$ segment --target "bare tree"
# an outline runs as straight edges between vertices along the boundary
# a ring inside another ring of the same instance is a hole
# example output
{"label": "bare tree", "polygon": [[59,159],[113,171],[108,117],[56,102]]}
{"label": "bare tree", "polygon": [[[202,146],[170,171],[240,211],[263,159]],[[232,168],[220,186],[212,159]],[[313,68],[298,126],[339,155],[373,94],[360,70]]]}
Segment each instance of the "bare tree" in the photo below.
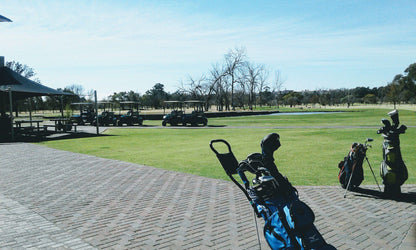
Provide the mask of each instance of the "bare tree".
{"label": "bare tree", "polygon": [[279,70],[276,70],[275,73],[275,78],[273,84],[273,92],[277,93],[276,94],[276,103],[277,109],[279,106],[279,100],[280,93],[282,89],[283,85],[284,82],[282,78],[281,73]]}
{"label": "bare tree", "polygon": [[200,79],[195,79],[190,76],[189,75],[187,85],[186,87],[184,83],[181,83],[181,86],[180,91],[187,94],[192,98],[200,101],[204,101],[205,103],[205,110],[208,110],[209,104],[210,99],[212,98],[215,86],[215,85],[211,83],[209,79],[207,79],[204,75],[199,78]]}
{"label": "bare tree", "polygon": [[243,65],[245,65],[245,71],[244,73],[247,86],[249,91],[248,102],[249,109],[252,110],[253,108],[253,104],[255,97],[255,90],[256,90],[258,86],[259,70],[258,65],[254,65],[249,62],[247,62]]}
{"label": "bare tree", "polygon": [[246,50],[243,48],[236,48],[234,49],[229,51],[225,56],[225,72],[231,79],[230,86],[231,84],[231,105],[233,110],[235,110],[234,95],[234,91],[235,83],[237,82],[237,78],[238,70],[243,65],[245,60],[246,60]]}
{"label": "bare tree", "polygon": [[79,96],[84,96],[85,94],[85,90],[83,86],[78,84],[72,84],[72,85],[65,87],[65,89]]}
{"label": "bare tree", "polygon": [[217,109],[218,111],[222,111],[224,107],[224,106],[228,105],[228,94],[226,81],[225,76],[226,74],[224,69],[222,68],[217,64],[216,65],[212,65],[212,68],[210,72],[210,76],[208,78],[209,85],[212,92],[216,97],[216,101]]}
{"label": "bare tree", "polygon": [[[27,65],[23,64],[20,63],[15,61],[10,61],[12,62],[6,62],[6,66],[19,74],[29,79],[35,76],[36,74],[33,69]],[[40,83],[39,79],[35,79],[36,82]]]}
{"label": "bare tree", "polygon": [[262,97],[263,95],[263,91],[266,86],[266,82],[268,78],[269,74],[269,72],[264,65],[259,65],[258,74],[258,85],[259,99],[259,103],[261,107],[263,103]]}

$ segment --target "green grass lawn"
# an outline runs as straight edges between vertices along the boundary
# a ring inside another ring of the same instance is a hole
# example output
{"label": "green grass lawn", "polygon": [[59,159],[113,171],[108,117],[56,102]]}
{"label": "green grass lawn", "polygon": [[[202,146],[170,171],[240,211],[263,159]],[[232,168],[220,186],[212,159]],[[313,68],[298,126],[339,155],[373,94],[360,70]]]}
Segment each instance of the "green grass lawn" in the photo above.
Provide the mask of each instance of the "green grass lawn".
{"label": "green grass lawn", "polygon": [[[152,128],[130,129],[109,129],[104,136],[89,138],[49,141],[40,143],[50,147],[107,158],[125,161],[214,178],[228,179],[214,154],[209,147],[209,142],[214,139],[226,139],[231,145],[234,153],[239,161],[243,159],[249,154],[260,151],[260,141],[267,133],[276,132],[280,134],[282,146],[275,154],[276,162],[279,169],[294,185],[337,185],[338,163],[348,152],[352,142],[364,142],[367,137],[373,137],[373,148],[368,151],[368,157],[380,184],[381,180],[378,174],[381,157],[381,148],[382,140],[381,136],[376,134],[377,129],[369,126],[381,126],[380,118],[388,118],[387,114],[388,110],[365,110],[360,112],[336,113],[320,115],[286,116],[258,116],[223,118],[214,118],[209,120],[209,124],[219,126],[226,126],[222,128],[196,129],[178,129],[172,128],[162,129]],[[403,157],[409,169],[409,179],[406,183],[416,183],[416,163],[415,148],[416,128],[410,128],[401,137]],[[416,124],[416,112],[410,111],[400,111],[400,119],[402,123],[411,126]],[[365,178],[364,184],[374,184],[374,180],[366,163],[364,166]],[[331,128],[308,128],[304,126],[330,126]],[[339,126],[363,126],[360,128],[336,128]],[[287,127],[291,128],[274,129],[269,127]],[[254,125],[257,128],[246,128]]]}

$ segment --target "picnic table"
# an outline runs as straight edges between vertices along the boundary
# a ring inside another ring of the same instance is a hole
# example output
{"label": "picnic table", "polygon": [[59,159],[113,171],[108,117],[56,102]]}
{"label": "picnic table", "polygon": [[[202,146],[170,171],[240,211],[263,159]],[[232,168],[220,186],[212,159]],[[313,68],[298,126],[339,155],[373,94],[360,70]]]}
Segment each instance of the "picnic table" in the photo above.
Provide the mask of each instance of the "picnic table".
{"label": "picnic table", "polygon": [[17,128],[21,129],[22,128],[22,124],[25,123],[29,123],[31,128],[33,128],[32,124],[35,123],[38,125],[36,127],[38,132],[40,129],[40,123],[44,121],[42,120],[15,120],[14,123],[15,123]]}
{"label": "picnic table", "polygon": [[[42,132],[40,128],[41,125],[39,124],[43,122],[43,120],[16,120],[12,123],[16,126],[12,129],[16,132],[13,132],[17,135],[24,136],[30,136],[28,137],[36,136],[34,137],[39,138],[42,136]],[[31,124],[28,126],[23,124]],[[35,122],[36,124],[36,126],[32,126],[34,125]]]}
{"label": "picnic table", "polygon": [[71,131],[73,126],[74,128],[74,132],[78,132],[75,130],[77,129],[77,125],[72,123],[71,119],[67,118],[60,117],[58,118],[54,118],[49,120],[54,122],[54,125],[44,125],[45,132],[47,129],[47,127],[54,127],[55,131],[55,132],[63,130],[65,132]]}

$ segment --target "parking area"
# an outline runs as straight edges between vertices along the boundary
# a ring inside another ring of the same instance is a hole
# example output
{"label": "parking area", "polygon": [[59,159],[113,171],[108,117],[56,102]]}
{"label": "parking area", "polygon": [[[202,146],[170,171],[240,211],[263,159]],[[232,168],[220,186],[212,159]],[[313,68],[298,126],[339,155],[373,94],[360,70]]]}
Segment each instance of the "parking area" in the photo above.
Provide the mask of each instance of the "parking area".
{"label": "parking area", "polygon": [[[27,143],[2,143],[0,149],[0,248],[14,248],[126,249],[258,249],[255,222],[252,210],[241,191],[230,182],[169,171],[146,166],[58,150]],[[339,249],[413,249],[416,244],[416,185],[404,185],[402,189],[404,194],[401,200],[380,199],[375,186],[367,186],[359,193],[350,193],[343,199],[343,189],[337,186],[314,187],[298,186],[300,198],[312,207],[316,215],[315,224],[328,242]],[[267,248],[262,235],[262,220],[258,219],[262,248]]]}

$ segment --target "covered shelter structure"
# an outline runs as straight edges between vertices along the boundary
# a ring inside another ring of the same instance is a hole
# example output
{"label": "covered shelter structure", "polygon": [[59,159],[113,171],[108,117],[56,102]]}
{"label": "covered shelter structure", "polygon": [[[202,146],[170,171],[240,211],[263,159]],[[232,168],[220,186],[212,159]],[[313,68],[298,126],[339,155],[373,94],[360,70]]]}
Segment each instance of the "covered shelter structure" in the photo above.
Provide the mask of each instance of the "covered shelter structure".
{"label": "covered shelter structure", "polygon": [[[3,135],[11,132],[11,139],[14,140],[13,123],[13,105],[15,101],[32,97],[41,96],[57,96],[72,95],[74,94],[53,89],[31,80],[21,75],[9,68],[4,66],[4,57],[0,57],[0,134]],[[6,116],[6,112],[10,112],[10,116]],[[32,120],[30,114],[30,121]]]}
{"label": "covered shelter structure", "polygon": [[12,20],[4,16],[0,15],[0,22],[12,22]]}

